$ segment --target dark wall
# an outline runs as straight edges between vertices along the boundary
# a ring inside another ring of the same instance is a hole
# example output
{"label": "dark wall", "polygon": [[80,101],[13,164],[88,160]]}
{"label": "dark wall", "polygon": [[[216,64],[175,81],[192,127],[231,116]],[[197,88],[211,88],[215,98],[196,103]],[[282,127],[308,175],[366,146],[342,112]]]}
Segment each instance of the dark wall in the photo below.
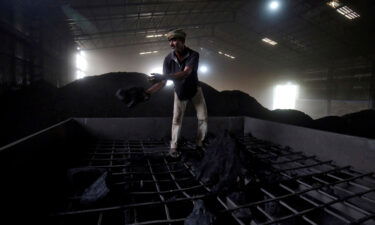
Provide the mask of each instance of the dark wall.
{"label": "dark wall", "polygon": [[57,87],[72,81],[75,69],[74,60],[75,45],[73,38],[65,21],[59,6],[53,1],[42,0],[38,1],[24,0],[15,0],[11,1],[0,1],[0,8],[0,94],[5,91],[11,89],[19,89],[41,80],[45,80]]}
{"label": "dark wall", "polygon": [[301,77],[299,81],[300,86],[299,99],[297,103],[297,109],[305,112],[314,118],[318,118],[326,116],[338,115],[340,116],[346,114],[355,112],[366,109],[372,108],[373,97],[372,96],[374,74],[371,62],[365,61],[358,65],[352,64],[341,65],[323,68],[315,71],[306,71],[305,73],[301,73]]}
{"label": "dark wall", "polygon": [[[91,139],[80,125],[74,121],[70,120],[50,128],[20,142],[14,144],[5,148],[0,148],[0,175],[3,185],[0,193],[2,209],[6,209],[2,214],[0,221],[1,224],[25,224],[29,221],[38,221],[38,224],[51,224],[45,220],[49,211],[54,208],[54,204],[58,203],[63,195],[61,194],[65,188],[64,184],[66,177],[66,168],[76,167],[86,150],[85,146]],[[23,216],[19,216],[21,212]]]}

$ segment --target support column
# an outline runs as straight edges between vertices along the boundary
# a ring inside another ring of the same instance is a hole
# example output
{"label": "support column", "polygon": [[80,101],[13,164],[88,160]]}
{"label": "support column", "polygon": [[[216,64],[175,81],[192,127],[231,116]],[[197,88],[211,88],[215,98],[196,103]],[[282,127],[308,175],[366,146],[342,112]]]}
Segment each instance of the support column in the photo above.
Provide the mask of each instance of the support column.
{"label": "support column", "polygon": [[330,116],[332,111],[331,109],[332,107],[332,103],[331,103],[333,96],[334,88],[333,77],[334,73],[334,69],[333,68],[329,68],[327,72],[327,79],[326,86],[327,90],[326,94],[327,102],[327,108],[326,112],[327,116]]}
{"label": "support column", "polygon": [[[10,86],[15,86],[17,82],[16,81],[16,55],[15,57],[16,51],[16,36],[12,33],[11,32],[10,53],[10,58],[11,56],[10,63]],[[14,4],[11,3],[10,11],[10,26],[13,28],[15,25],[15,11],[14,13],[15,8]]]}
{"label": "support column", "polygon": [[373,61],[372,64],[371,75],[370,80],[369,97],[370,105],[371,109],[375,109],[375,61]]}

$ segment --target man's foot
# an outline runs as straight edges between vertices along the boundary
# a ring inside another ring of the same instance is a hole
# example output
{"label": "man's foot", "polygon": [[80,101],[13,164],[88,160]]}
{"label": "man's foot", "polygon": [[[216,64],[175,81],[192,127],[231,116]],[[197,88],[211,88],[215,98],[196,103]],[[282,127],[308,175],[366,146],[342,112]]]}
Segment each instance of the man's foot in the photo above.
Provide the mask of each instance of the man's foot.
{"label": "man's foot", "polygon": [[175,158],[179,158],[181,156],[181,152],[177,151],[177,149],[170,149],[169,154],[170,157]]}
{"label": "man's foot", "polygon": [[202,158],[204,157],[205,151],[204,151],[202,146],[196,146],[196,148],[195,149],[199,157]]}

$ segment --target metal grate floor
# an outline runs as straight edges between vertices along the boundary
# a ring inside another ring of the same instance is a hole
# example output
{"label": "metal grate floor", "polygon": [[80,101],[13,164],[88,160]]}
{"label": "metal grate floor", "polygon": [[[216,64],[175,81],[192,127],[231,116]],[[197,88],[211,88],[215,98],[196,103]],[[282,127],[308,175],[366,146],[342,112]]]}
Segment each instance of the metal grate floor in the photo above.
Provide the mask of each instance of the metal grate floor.
{"label": "metal grate floor", "polygon": [[[219,219],[217,224],[375,224],[375,177],[370,173],[361,173],[349,167],[337,167],[330,161],[321,161],[313,156],[306,156],[301,152],[250,137],[240,139],[245,144],[247,153],[270,166],[268,171],[264,173],[275,178],[271,183],[258,185],[247,191],[249,195],[257,195],[246,202],[238,203],[236,199],[220,196],[216,198],[214,208]],[[88,206],[81,205],[76,196],[69,196],[57,212],[51,217],[56,224],[94,224],[98,225],[111,224],[183,224],[185,219],[193,210],[194,200],[207,198],[211,194],[208,186],[196,180],[192,169],[183,161],[170,161],[164,156],[168,151],[168,144],[161,141],[141,140],[128,141],[120,140],[101,140],[89,147],[89,152],[81,166],[107,169],[110,173],[113,186],[109,195],[100,203]],[[244,216],[239,212],[247,212],[248,216]]]}
{"label": "metal grate floor", "polygon": [[[184,220],[192,211],[195,199],[203,199],[209,195],[209,188],[196,180],[190,168],[184,162],[174,160],[170,162],[166,156],[168,149],[168,145],[160,141],[139,141],[105,140],[99,141],[94,145],[89,147],[89,152],[85,161],[81,166],[85,167],[104,168],[110,171],[113,183],[117,191],[113,196],[109,196],[106,201],[99,205],[87,207],[80,204],[77,197],[72,196],[68,198],[61,211],[53,216],[57,224],[95,224],[99,225],[110,224],[184,224]],[[227,215],[227,224],[231,224],[230,219],[234,225],[234,219]],[[222,210],[226,209],[218,203],[217,206]]]}
{"label": "metal grate floor", "polygon": [[[259,192],[263,195],[263,200],[248,203],[240,206],[232,201],[227,199],[227,208],[231,211],[242,208],[250,208],[253,215],[253,223],[258,224],[375,224],[375,179],[371,173],[364,174],[354,170],[349,167],[338,167],[333,165],[331,161],[320,161],[314,156],[306,156],[300,152],[293,151],[287,147],[287,148],[250,137],[246,137],[244,141],[247,151],[258,159],[266,161],[270,164],[272,169],[269,173],[276,173],[280,178],[272,184],[259,188]],[[249,221],[244,221],[238,218],[235,219],[241,224],[245,224]]]}

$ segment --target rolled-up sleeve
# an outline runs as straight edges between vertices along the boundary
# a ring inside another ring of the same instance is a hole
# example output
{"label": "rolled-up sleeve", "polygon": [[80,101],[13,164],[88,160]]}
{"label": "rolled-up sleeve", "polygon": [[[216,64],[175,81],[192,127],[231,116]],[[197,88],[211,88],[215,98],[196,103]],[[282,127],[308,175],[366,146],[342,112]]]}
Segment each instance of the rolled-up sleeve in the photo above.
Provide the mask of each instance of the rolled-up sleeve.
{"label": "rolled-up sleeve", "polygon": [[169,66],[169,64],[168,60],[169,62],[168,57],[169,56],[165,57],[163,64],[163,74],[170,74],[171,72],[171,70]]}
{"label": "rolled-up sleeve", "polygon": [[199,53],[194,52],[187,60],[185,66],[189,66],[190,67],[195,71],[199,70],[198,69],[199,59]]}

